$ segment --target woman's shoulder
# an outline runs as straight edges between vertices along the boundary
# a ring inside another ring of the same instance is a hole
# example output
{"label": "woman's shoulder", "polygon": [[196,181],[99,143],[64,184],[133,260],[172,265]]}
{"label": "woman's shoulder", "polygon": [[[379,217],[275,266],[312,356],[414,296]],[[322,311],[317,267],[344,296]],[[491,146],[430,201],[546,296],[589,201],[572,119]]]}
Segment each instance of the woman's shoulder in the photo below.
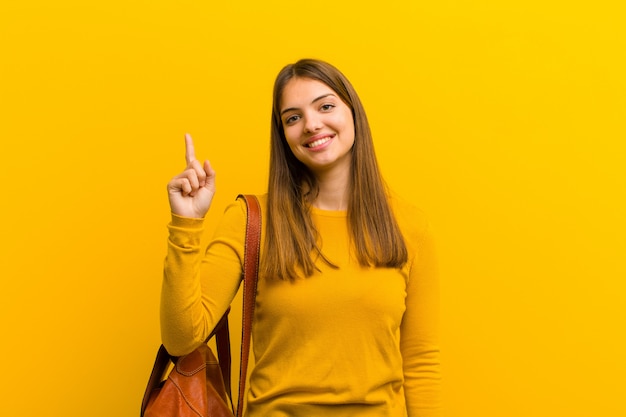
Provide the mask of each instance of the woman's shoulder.
{"label": "woman's shoulder", "polygon": [[247,205],[245,201],[242,197],[244,196],[251,197],[256,197],[262,210],[264,210],[267,204],[267,193],[263,194],[251,194],[240,194],[235,197],[231,202],[227,204],[225,210],[226,212],[234,210],[245,214],[247,210],[246,209]]}
{"label": "woman's shoulder", "polygon": [[[238,198],[244,194],[240,194],[229,203],[226,206],[224,210],[224,217],[227,222],[231,222],[237,224],[245,224],[247,215],[247,202],[242,198]],[[262,215],[266,211],[267,201],[267,194],[261,194],[257,195],[249,194],[245,195],[250,196],[256,197],[259,203],[261,209]]]}
{"label": "woman's shoulder", "polygon": [[389,198],[390,204],[399,227],[403,234],[408,238],[412,240],[416,239],[420,240],[430,233],[430,223],[426,214],[419,206],[407,200],[401,196],[393,192],[389,192]]}

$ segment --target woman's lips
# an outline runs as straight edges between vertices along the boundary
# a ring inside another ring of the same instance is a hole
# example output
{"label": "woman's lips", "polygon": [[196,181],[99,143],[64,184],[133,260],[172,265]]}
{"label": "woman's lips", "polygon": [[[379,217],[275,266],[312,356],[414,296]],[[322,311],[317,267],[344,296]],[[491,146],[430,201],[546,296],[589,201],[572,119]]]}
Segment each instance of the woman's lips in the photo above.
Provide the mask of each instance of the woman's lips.
{"label": "woman's lips", "polygon": [[323,145],[331,140],[332,140],[333,136],[329,135],[323,137],[317,138],[305,144],[305,148],[306,147],[310,149],[316,148]]}

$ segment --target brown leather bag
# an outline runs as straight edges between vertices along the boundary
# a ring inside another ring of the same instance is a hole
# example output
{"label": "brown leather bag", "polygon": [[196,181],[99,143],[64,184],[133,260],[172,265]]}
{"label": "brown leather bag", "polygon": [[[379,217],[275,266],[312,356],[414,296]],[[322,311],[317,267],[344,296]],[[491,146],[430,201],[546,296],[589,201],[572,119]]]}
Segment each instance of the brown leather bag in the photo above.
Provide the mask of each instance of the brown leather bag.
{"label": "brown leather bag", "polygon": [[[227,310],[207,341],[215,335],[219,359],[219,363],[209,346],[205,343],[189,354],[178,358],[169,355],[163,345],[160,346],[150,378],[142,400],[141,417],[234,417],[231,390],[231,358]],[[242,338],[240,377],[236,416],[241,417],[243,413],[246,374],[250,347],[250,338],[258,272],[261,225],[260,207],[256,196],[241,195],[237,198],[243,198],[248,207],[244,261],[243,333]]]}

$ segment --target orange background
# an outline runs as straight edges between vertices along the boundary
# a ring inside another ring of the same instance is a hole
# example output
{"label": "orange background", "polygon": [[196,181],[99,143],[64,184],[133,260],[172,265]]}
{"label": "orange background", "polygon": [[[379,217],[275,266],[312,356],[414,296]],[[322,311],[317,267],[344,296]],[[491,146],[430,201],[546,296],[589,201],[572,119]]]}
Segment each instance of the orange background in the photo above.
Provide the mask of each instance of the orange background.
{"label": "orange background", "polygon": [[83,2],[65,0],[56,2],[28,1],[0,6],[0,152],[2,239],[0,308],[3,416],[136,416],[159,340],[158,304],[168,216],[165,183],[184,166],[183,133],[193,133],[198,155],[210,158],[218,174],[218,193],[207,228],[211,230],[224,206],[240,192],[265,192],[272,81],[280,67],[301,57],[325,58],[343,70],[360,93],[372,125],[379,158],[389,185],[428,212],[438,235],[442,269],[442,351],[446,415],[491,417],[626,416],[624,400],[626,299],[626,127],[625,7],[618,1],[388,1],[376,8],[360,1],[304,4],[276,0],[230,5],[226,2],[187,1]]}

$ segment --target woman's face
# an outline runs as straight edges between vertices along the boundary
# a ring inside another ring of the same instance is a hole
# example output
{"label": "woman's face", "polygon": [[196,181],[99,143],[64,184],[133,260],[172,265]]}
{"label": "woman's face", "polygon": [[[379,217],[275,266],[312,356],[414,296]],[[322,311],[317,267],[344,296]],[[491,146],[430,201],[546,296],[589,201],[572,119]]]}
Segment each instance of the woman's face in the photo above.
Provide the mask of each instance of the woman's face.
{"label": "woman's face", "polygon": [[282,94],[280,113],[283,128],[287,142],[295,157],[311,170],[315,174],[320,174],[326,172],[349,172],[352,154],[351,150],[355,139],[355,131],[353,118],[351,110],[337,95],[332,89],[322,82],[307,78],[292,78],[286,85]]}

